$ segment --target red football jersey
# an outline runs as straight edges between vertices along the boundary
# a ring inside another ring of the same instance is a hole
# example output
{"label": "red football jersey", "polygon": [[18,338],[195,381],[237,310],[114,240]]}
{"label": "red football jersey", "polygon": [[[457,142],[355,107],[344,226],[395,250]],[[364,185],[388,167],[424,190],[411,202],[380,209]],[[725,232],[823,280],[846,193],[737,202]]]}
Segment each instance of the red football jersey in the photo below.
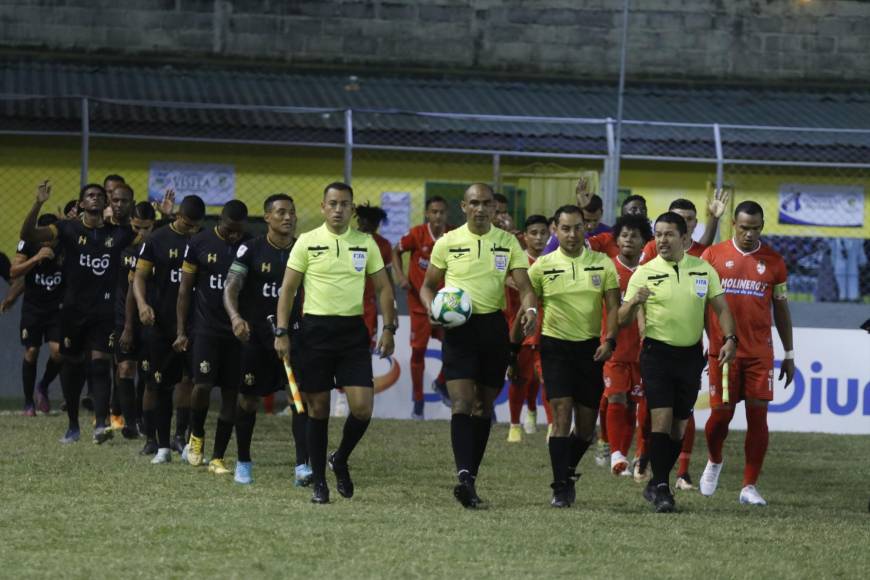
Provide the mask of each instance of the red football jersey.
{"label": "red football jersey", "polygon": [[[412,227],[400,240],[398,244],[399,252],[411,252],[407,270],[407,275],[410,285],[417,293],[422,285],[428,267],[432,249],[436,240],[433,235],[429,223]],[[449,226],[445,231],[450,230]]]}
{"label": "red football jersey", "polygon": [[619,254],[619,249],[611,232],[604,232],[588,238],[587,239],[587,245],[594,251],[601,252],[607,254],[609,257],[614,258]]}
{"label": "red football jersey", "polygon": [[[648,262],[658,255],[654,239],[648,242],[643,248],[640,260],[641,264]],[[703,252],[709,247],[694,241],[687,251],[688,254],[697,257],[702,257]]]}
{"label": "red football jersey", "polygon": [[[521,305],[521,301],[518,291],[506,286],[505,288],[506,294],[506,304],[504,313],[507,320],[509,329],[513,326],[514,320]],[[539,303],[538,313],[535,332],[523,339],[522,345],[538,345],[540,341],[543,317],[543,310]],[[530,266],[537,260],[526,253]]]}
{"label": "red football jersey", "polygon": [[[735,321],[738,340],[737,356],[748,358],[769,358],[773,356],[771,329],[772,319],[771,310],[775,286],[786,284],[787,274],[785,263],[781,256],[769,246],[762,244],[754,251],[745,253],[738,249],[731,239],[708,248],[701,257],[710,263],[718,273],[732,317]],[[709,309],[707,317],[707,328],[710,341],[710,354],[716,356],[722,345],[723,332],[714,313]],[[785,296],[784,285],[781,292]]]}
{"label": "red football jersey", "polygon": [[[617,345],[616,349],[609,360],[616,362],[628,362],[635,363],[639,361],[640,345],[640,335],[637,321],[635,320],[629,325],[619,330],[617,337]],[[613,259],[617,271],[621,296],[625,295],[629,280],[638,267],[630,268],[622,263],[618,256]],[[606,336],[606,309],[604,309],[602,320],[602,341]]]}
{"label": "red football jersey", "polygon": [[[392,263],[392,248],[390,242],[385,238],[377,233],[373,233],[372,235],[380,251],[384,264],[385,268],[390,268]],[[367,277],[364,292],[364,309],[376,308],[377,301],[373,281]]]}

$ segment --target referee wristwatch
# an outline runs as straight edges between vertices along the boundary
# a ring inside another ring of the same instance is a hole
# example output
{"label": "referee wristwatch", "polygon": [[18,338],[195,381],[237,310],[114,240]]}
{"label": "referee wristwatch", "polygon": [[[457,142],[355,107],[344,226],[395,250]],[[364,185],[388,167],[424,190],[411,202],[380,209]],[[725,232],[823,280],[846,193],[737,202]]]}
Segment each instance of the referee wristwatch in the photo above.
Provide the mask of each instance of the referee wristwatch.
{"label": "referee wristwatch", "polygon": [[280,337],[287,336],[288,334],[288,328],[278,327],[276,327],[274,333],[275,337]]}
{"label": "referee wristwatch", "polygon": [[737,336],[735,335],[728,335],[723,337],[723,344],[728,341],[731,340],[734,344],[735,346],[738,345],[739,341]]}
{"label": "referee wristwatch", "polygon": [[398,327],[397,324],[393,323],[394,324],[387,324],[383,325],[382,331],[389,331],[390,333],[395,335],[396,331]]}

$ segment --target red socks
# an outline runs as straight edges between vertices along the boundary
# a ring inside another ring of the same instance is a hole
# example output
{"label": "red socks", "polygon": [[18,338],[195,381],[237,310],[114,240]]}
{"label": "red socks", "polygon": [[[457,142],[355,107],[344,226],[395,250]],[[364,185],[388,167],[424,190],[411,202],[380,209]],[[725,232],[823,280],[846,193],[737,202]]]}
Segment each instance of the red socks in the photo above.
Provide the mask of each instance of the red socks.
{"label": "red socks", "polygon": [[413,401],[422,401],[424,397],[423,392],[423,380],[425,365],[425,349],[421,349],[413,348],[410,365],[412,384],[412,397]]}
{"label": "red socks", "polygon": [[729,424],[733,416],[733,409],[725,408],[713,409],[709,418],[705,426],[705,432],[709,454],[709,458],[713,463],[720,464],[723,460],[722,453],[724,442],[727,437],[729,429]]}
{"label": "red socks", "polygon": [[681,452],[679,455],[679,463],[678,474],[681,475],[689,471],[689,465],[694,444],[696,429],[694,415],[690,415],[686,427],[682,442]]}
{"label": "red socks", "polygon": [[625,455],[627,455],[632,436],[633,426],[633,420],[629,421],[629,411],[625,403],[620,403],[608,402],[606,413],[606,418],[608,441],[610,445],[611,453],[619,451]]}
{"label": "red socks", "polygon": [[745,462],[743,486],[755,485],[760,473],[768,445],[769,437],[767,422],[767,406],[746,405],[747,433],[745,443]]}
{"label": "red socks", "polygon": [[608,399],[602,395],[599,408],[600,429],[599,434],[599,440],[604,441],[609,441],[607,426],[607,419]]}

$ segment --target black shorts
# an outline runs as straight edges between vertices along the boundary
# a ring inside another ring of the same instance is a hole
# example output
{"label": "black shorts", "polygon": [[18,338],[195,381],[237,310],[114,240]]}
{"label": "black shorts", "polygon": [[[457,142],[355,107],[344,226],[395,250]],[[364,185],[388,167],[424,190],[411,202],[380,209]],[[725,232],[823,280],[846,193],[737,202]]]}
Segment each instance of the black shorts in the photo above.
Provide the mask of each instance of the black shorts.
{"label": "black shorts", "polygon": [[604,390],[603,371],[603,362],[593,361],[594,355],[600,344],[600,340],[595,338],[584,341],[569,341],[542,335],[540,345],[541,359],[543,378],[549,400],[567,397],[572,398],[575,403],[588,408],[597,409]]}
{"label": "black shorts", "polygon": [[60,349],[62,354],[74,357],[78,356],[89,351],[99,351],[109,354],[113,353],[112,339],[114,324],[112,312],[83,312],[73,307],[65,307],[60,310],[60,334],[61,338]]}
{"label": "black shorts", "polygon": [[[263,331],[252,330],[250,340],[246,343],[241,343],[241,383],[240,392],[244,394],[266,396],[277,391],[284,389],[288,382],[283,364],[278,357],[274,347],[274,339],[269,330]],[[291,354],[293,350],[291,346]]]}
{"label": "black shorts", "polygon": [[146,379],[150,385],[155,385],[159,388],[172,388],[184,378],[190,375],[189,366],[190,357],[189,352],[178,353],[172,348],[176,335],[174,330],[162,329],[156,326],[150,327],[143,327],[142,338],[146,346],[147,354],[141,365],[142,370],[146,373]]}
{"label": "black shorts", "polygon": [[240,385],[241,344],[234,336],[206,334],[196,334],[192,339],[192,351],[191,368],[194,384],[199,384],[217,386],[224,388],[237,389]]}
{"label": "black shorts", "polygon": [[59,309],[51,310],[36,310],[27,308],[23,308],[21,313],[20,330],[20,336],[21,344],[26,348],[39,348],[43,343],[52,342],[60,342],[61,337],[59,323]]}
{"label": "black shorts", "polygon": [[321,392],[328,391],[337,386],[341,387],[350,386],[373,387],[373,375],[368,331],[361,316],[323,316],[306,314],[303,319],[302,329],[299,333],[299,342],[302,346],[296,351],[291,350],[291,361],[299,383],[300,390],[304,392]]}
{"label": "black shorts", "polygon": [[442,351],[444,373],[446,381],[459,380],[474,380],[478,385],[500,390],[504,384],[506,371],[508,366],[510,349],[508,327],[503,313],[499,311],[486,314],[473,314],[466,323],[456,328],[445,329]]}
{"label": "black shorts", "polygon": [[133,331],[133,342],[131,350],[127,352],[122,349],[120,342],[120,338],[124,329],[116,327],[111,338],[114,354],[116,364],[131,361],[144,361],[147,357],[147,350],[142,335],[142,328],[137,325]]}
{"label": "black shorts", "polygon": [[701,343],[687,347],[675,347],[654,339],[644,338],[640,356],[640,370],[649,409],[662,408],[672,408],[674,418],[682,420],[687,419],[692,413],[701,384],[701,375],[706,363]]}

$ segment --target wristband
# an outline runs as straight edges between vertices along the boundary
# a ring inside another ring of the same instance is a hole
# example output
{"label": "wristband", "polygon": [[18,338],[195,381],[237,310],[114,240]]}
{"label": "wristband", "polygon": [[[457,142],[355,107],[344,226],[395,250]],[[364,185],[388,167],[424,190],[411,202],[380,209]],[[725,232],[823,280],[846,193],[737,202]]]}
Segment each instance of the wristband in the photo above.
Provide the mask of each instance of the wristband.
{"label": "wristband", "polygon": [[527,313],[531,311],[532,313],[533,311],[536,316],[538,315],[538,311],[537,308],[533,307],[529,307],[531,308],[527,308],[526,311]]}
{"label": "wristband", "polygon": [[790,351],[786,351],[784,355],[783,360],[794,360],[795,356],[795,354],[794,350],[788,350]]}

